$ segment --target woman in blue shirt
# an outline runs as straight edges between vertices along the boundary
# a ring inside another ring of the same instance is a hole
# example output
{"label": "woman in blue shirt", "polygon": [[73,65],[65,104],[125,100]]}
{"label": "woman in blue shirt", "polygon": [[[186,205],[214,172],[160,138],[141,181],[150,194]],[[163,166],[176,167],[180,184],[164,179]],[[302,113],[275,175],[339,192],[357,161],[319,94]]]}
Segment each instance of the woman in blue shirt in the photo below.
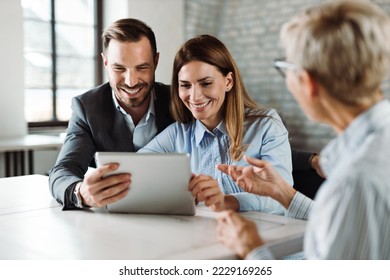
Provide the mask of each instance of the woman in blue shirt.
{"label": "woman in blue shirt", "polygon": [[203,201],[215,211],[230,209],[242,211],[256,210],[280,214],[284,214],[284,208],[276,201],[270,198],[243,192],[228,175],[224,174],[216,169],[216,165],[223,163],[227,164],[248,165],[243,159],[244,155],[266,160],[272,164],[282,176],[286,180],[292,185],[292,176],[291,151],[288,139],[288,133],[279,116],[275,110],[260,108],[250,97],[245,88],[235,61],[223,43],[213,36],[207,35],[201,35],[186,42],[180,49],[174,58],[171,95],[171,112],[176,121],[145,146],[140,152],[190,153],[191,157],[191,164],[193,175],[189,185],[190,190],[199,203]]}

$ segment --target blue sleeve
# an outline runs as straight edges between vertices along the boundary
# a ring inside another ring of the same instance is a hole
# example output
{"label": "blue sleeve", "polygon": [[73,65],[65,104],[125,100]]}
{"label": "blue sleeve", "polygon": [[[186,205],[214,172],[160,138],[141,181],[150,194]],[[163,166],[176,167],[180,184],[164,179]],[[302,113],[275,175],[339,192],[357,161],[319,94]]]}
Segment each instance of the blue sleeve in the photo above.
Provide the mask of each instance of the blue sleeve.
{"label": "blue sleeve", "polygon": [[238,200],[239,204],[239,212],[250,211],[259,211],[271,214],[278,215],[285,215],[286,209],[277,201],[272,198],[245,192],[237,193],[231,194],[233,196]]}
{"label": "blue sleeve", "polygon": [[138,150],[138,152],[143,153],[172,153],[177,152],[175,141],[177,139],[178,123],[174,123],[170,125],[160,133],[153,138],[149,143],[142,148]]}
{"label": "blue sleeve", "polygon": [[269,117],[264,117],[259,121],[252,124],[248,129],[249,135],[252,135],[252,139],[246,153],[248,156],[264,160],[272,164],[272,165],[281,176],[285,180],[291,185],[293,185],[291,149],[288,132],[279,116],[275,110],[271,109],[268,113]]}
{"label": "blue sleeve", "polygon": [[[243,143],[248,145],[246,152],[247,156],[264,160],[271,163],[280,176],[292,186],[293,185],[292,170],[291,149],[288,137],[288,132],[276,111],[271,108],[267,113],[268,117],[263,117],[247,123],[246,131],[244,136]],[[253,194],[243,192],[241,193],[231,194],[239,201],[240,207],[239,211],[249,211],[253,210],[276,214],[285,214],[286,211],[282,205],[274,199]],[[241,165],[249,165],[243,158],[236,164]]]}

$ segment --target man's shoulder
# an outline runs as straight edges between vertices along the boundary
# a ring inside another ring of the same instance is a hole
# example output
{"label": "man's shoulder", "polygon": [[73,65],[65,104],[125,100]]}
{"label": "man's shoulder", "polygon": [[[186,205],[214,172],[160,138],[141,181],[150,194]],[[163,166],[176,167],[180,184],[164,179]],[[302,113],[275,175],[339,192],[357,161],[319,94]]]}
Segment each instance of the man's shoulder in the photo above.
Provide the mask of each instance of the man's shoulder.
{"label": "man's shoulder", "polygon": [[174,121],[170,113],[169,106],[170,108],[170,85],[166,85],[162,83],[156,82],[155,83],[154,87],[155,95],[155,112],[157,117],[156,121],[158,132],[160,132],[163,130],[170,124]]}
{"label": "man's shoulder", "polygon": [[157,99],[169,100],[170,98],[170,85],[167,85],[159,82],[155,82],[154,86],[155,94]]}
{"label": "man's shoulder", "polygon": [[110,83],[106,83],[96,87],[80,95],[74,97],[74,99],[72,102],[72,106],[74,106],[74,109],[81,106],[86,113],[88,113],[114,111],[114,107],[112,97],[112,90],[109,84]]}
{"label": "man's shoulder", "polygon": [[89,90],[86,92],[75,97],[78,99],[83,100],[87,100],[91,98],[93,98],[95,99],[99,97],[104,98],[110,97],[111,99],[112,94],[112,90],[109,84],[110,83],[105,83]]}

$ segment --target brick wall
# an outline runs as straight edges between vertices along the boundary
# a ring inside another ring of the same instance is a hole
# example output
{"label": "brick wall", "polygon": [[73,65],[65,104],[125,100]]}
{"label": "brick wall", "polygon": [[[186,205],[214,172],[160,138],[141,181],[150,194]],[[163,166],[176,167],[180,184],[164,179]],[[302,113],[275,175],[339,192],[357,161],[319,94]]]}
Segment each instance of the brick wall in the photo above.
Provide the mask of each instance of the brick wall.
{"label": "brick wall", "polygon": [[[290,133],[290,140],[293,147],[305,150],[318,151],[336,134],[327,126],[313,122],[307,119],[298,106],[296,102],[286,88],[284,81],[272,66],[273,59],[284,54],[279,46],[279,29],[283,23],[303,8],[321,2],[317,0],[193,0],[187,0],[185,4],[185,34],[186,40],[198,34],[208,34],[215,35],[224,42],[231,52],[239,67],[247,89],[256,101],[266,107],[271,107],[276,109],[282,117]],[[390,0],[374,1],[383,7],[390,15]],[[390,84],[387,80],[383,86],[386,97],[390,98]]]}

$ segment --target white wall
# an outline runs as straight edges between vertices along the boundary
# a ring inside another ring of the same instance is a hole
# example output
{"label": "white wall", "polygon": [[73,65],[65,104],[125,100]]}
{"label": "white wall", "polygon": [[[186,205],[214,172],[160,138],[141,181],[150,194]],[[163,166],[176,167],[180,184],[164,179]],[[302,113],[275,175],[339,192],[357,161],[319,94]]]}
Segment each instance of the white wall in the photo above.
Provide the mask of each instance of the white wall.
{"label": "white wall", "polygon": [[108,26],[111,22],[124,17],[131,17],[139,19],[143,21],[151,27],[156,36],[157,48],[160,53],[160,58],[158,67],[156,73],[156,81],[162,82],[167,84],[171,84],[171,75],[173,59],[178,49],[184,41],[184,0],[120,0],[110,1],[106,0],[104,3],[105,14],[104,19],[104,27]]}
{"label": "white wall", "polygon": [[[18,136],[27,134],[27,125],[24,114],[24,76],[23,53],[23,37],[22,14],[22,9],[19,1],[11,0],[0,0],[0,34],[1,38],[0,51],[0,60],[1,64],[0,71],[0,138],[12,136]],[[0,152],[0,178],[4,173],[4,154]]]}
{"label": "white wall", "polygon": [[107,28],[110,24],[118,19],[128,17],[128,12],[129,0],[114,0],[116,1],[108,0],[104,0],[103,3],[103,8],[104,12],[103,17],[103,28]]}
{"label": "white wall", "polygon": [[27,133],[27,124],[25,120],[24,109],[24,82],[23,39],[22,10],[20,1],[10,0],[0,0],[0,32],[1,36],[0,53],[0,60],[1,64],[0,71],[0,137],[17,136],[23,135]]}

